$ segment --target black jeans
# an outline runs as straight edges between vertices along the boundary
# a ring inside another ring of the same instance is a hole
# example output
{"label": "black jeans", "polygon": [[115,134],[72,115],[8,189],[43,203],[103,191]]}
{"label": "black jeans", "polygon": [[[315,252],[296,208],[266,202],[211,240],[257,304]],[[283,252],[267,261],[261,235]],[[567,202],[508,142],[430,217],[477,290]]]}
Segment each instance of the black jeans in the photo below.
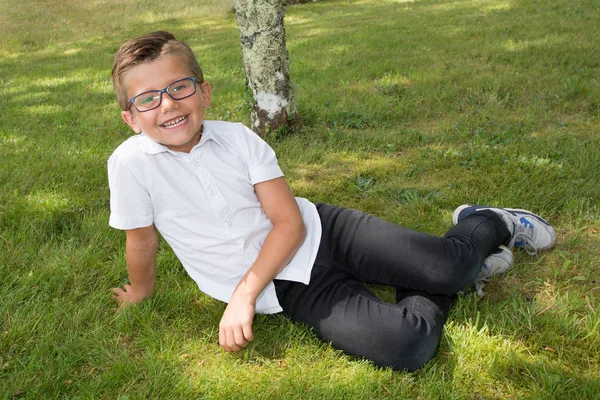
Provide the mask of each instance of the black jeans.
{"label": "black jeans", "polygon": [[[420,368],[435,354],[454,294],[472,284],[487,256],[510,239],[510,234],[501,218],[492,211],[475,212],[453,227],[441,238],[414,231],[357,211],[320,203],[317,207],[321,220],[323,232],[320,246],[309,284],[279,280],[275,280],[277,295],[285,314],[312,327],[317,336],[350,355],[369,359],[379,366],[410,370]],[[397,303],[386,303],[373,294],[364,284],[377,284],[395,287],[397,291]]]}

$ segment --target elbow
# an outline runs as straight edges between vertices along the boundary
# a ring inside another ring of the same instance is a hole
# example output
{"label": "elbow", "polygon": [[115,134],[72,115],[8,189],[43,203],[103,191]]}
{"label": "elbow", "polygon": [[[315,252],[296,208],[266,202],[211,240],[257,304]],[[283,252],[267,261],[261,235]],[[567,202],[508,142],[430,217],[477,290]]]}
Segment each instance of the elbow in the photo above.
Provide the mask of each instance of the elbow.
{"label": "elbow", "polygon": [[307,229],[301,216],[301,213],[297,216],[283,220],[273,222],[273,228],[279,232],[279,235],[282,235],[288,239],[286,240],[293,242],[297,242],[299,247],[307,235]]}
{"label": "elbow", "polygon": [[297,225],[297,233],[298,241],[299,245],[302,244],[305,239],[307,235],[307,229],[302,219],[301,218],[299,222]]}
{"label": "elbow", "polygon": [[274,225],[277,227],[278,235],[287,239],[284,239],[294,247],[299,248],[304,241],[307,235],[307,230],[305,224],[301,218],[297,220],[292,220],[288,221],[280,226]]}

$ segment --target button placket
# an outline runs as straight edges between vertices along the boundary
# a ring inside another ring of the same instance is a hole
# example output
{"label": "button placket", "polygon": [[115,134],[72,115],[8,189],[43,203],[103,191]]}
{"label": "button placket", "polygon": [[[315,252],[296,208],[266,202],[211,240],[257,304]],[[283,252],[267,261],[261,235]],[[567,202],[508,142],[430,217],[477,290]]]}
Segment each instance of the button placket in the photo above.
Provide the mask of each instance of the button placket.
{"label": "button placket", "polygon": [[215,180],[211,173],[203,164],[201,160],[197,159],[193,164],[197,168],[196,174],[201,184],[208,196],[210,204],[220,218],[224,221],[226,221],[226,226],[233,227],[232,217],[225,199],[218,188]]}

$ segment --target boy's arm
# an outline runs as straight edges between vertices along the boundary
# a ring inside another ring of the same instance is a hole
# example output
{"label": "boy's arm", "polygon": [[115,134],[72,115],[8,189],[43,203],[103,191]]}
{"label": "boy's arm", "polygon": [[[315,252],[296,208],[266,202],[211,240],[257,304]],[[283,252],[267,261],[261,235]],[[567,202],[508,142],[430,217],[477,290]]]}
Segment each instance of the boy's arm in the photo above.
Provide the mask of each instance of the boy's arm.
{"label": "boy's arm", "polygon": [[156,277],[156,258],[158,243],[158,237],[153,224],[151,226],[136,229],[126,230],[126,262],[130,285],[124,285],[122,289],[118,287],[112,289],[115,299],[119,305],[121,307],[130,303],[138,303],[153,293]]}
{"label": "boy's arm", "polygon": [[257,258],[251,267],[241,280],[235,290],[222,317],[219,328],[219,343],[226,351],[238,351],[243,349],[253,340],[252,323],[255,312],[255,305],[257,297],[287,264],[292,258],[304,240],[306,231],[297,202],[289,187],[283,177],[255,184],[255,190],[262,206],[273,227],[267,236]]}

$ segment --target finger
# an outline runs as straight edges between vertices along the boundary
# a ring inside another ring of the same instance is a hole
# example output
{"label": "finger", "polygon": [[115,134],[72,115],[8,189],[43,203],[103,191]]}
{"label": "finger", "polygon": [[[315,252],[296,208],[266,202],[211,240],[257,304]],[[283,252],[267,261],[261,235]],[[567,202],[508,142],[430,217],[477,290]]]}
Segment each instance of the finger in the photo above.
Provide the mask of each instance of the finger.
{"label": "finger", "polygon": [[226,331],[226,335],[227,351],[232,352],[237,352],[241,350],[242,349],[241,347],[237,345],[236,340],[234,329],[227,329]]}
{"label": "finger", "polygon": [[113,309],[115,313],[119,312],[127,305],[125,301],[121,298],[116,295],[113,296],[113,297],[117,304],[117,307]]}
{"label": "finger", "polygon": [[225,348],[226,344],[226,338],[224,329],[220,327],[219,332],[219,345],[224,348]]}
{"label": "finger", "polygon": [[248,342],[244,336],[244,332],[242,327],[238,327],[236,328],[235,328],[233,333],[234,337],[234,341],[237,346],[241,349],[245,348],[248,344]]}
{"label": "finger", "polygon": [[119,287],[114,287],[116,288],[111,288],[110,290],[113,294],[114,295],[118,295],[124,291]]}
{"label": "finger", "polygon": [[243,334],[248,343],[254,340],[254,336],[252,330],[252,325],[250,324],[243,326]]}
{"label": "finger", "polygon": [[220,327],[219,334],[219,344],[225,351],[230,352],[234,351],[229,342],[228,341],[228,331],[226,328]]}
{"label": "finger", "polygon": [[122,290],[116,291],[118,290],[114,290],[112,296],[113,300],[117,302],[118,306],[120,307],[124,301],[123,296],[124,292]]}

